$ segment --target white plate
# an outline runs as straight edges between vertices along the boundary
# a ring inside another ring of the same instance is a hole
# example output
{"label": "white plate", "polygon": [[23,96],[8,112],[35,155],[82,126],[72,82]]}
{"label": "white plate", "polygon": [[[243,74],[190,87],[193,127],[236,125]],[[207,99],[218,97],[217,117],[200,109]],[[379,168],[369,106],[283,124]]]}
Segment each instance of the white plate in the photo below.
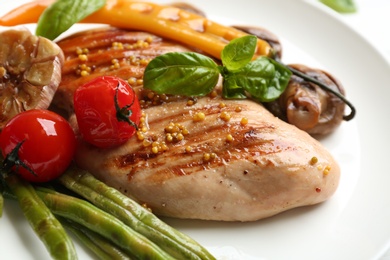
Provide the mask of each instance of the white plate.
{"label": "white plate", "polygon": [[[257,0],[223,1],[198,0],[190,2],[206,12],[210,18],[225,23],[237,23],[262,26],[269,29],[281,38],[284,46],[284,59],[286,63],[295,62],[323,68],[331,72],[343,82],[349,98],[359,110],[357,116],[352,122],[345,122],[335,133],[320,140],[332,153],[341,165],[342,175],[340,186],[335,195],[328,201],[320,205],[292,210],[271,218],[250,223],[227,223],[165,219],[168,223],[193,237],[209,249],[220,259],[376,259],[383,253],[390,241],[390,174],[388,156],[390,125],[386,108],[387,100],[390,95],[390,66],[385,60],[366,40],[340,21],[327,9],[316,3],[286,0]],[[0,259],[49,259],[44,248],[32,232],[15,203],[7,200],[4,215],[0,222]],[[1,14],[26,1],[14,0],[2,3]],[[77,245],[77,249],[80,253],[80,259],[91,259],[90,255]]]}

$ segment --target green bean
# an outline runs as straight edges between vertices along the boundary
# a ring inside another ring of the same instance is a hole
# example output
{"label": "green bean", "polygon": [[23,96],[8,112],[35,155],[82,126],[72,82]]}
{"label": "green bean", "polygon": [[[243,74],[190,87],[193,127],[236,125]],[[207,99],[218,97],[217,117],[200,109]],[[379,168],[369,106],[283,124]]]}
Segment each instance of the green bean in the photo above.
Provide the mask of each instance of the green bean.
{"label": "green bean", "polygon": [[37,193],[48,207],[54,214],[65,218],[80,224],[89,229],[97,233],[111,241],[123,250],[123,251],[140,259],[162,259],[166,260],[173,259],[169,254],[164,251],[155,244],[143,236],[131,229],[118,219],[88,202],[74,197],[59,193],[47,192],[43,189],[38,189]]}
{"label": "green bean", "polygon": [[129,256],[106,239],[94,232],[82,226],[77,223],[69,221],[63,218],[60,218],[60,222],[76,236],[82,244],[92,251],[99,259],[104,260],[124,260],[131,259]]}
{"label": "green bean", "polygon": [[24,214],[30,225],[46,247],[53,259],[77,259],[76,252],[73,243],[70,239],[60,223],[45,205],[39,197],[31,184],[23,180],[18,176],[14,174],[10,174],[5,180],[11,192],[15,195]]}
{"label": "green bean", "polygon": [[147,225],[140,221],[125,209],[117,204],[111,200],[96,192],[88,187],[84,186],[73,179],[69,176],[65,176],[62,180],[64,185],[69,184],[69,188],[74,191],[78,191],[78,193],[98,207],[115,216],[136,231],[144,235],[174,257],[178,258],[187,259],[200,259],[195,254],[186,248],[181,245],[176,243],[175,241],[161,233],[157,230]]}
{"label": "green bean", "polygon": [[149,238],[172,255],[180,259],[215,259],[207,250],[191,238],[166,224],[152,213],[128,197],[124,195],[115,189],[108,186],[95,178],[87,172],[74,167],[72,167],[64,174],[59,179],[63,185],[94,203],[99,207],[111,213],[138,232]]}
{"label": "green bean", "polygon": [[92,251],[99,259],[104,260],[109,260],[114,258],[110,258],[110,256],[96,244],[83,232],[78,228],[74,227],[74,226],[67,222],[67,220],[63,220],[65,221],[61,221],[64,227],[71,231],[76,238],[86,247]]}

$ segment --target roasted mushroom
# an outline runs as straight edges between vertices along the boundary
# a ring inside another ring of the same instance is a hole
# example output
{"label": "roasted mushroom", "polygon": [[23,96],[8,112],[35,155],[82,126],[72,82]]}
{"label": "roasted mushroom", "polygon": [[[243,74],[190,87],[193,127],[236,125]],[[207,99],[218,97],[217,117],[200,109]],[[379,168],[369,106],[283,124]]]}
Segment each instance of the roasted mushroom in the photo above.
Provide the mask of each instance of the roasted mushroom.
{"label": "roasted mushroom", "polygon": [[55,92],[61,80],[61,70],[64,58],[62,51],[55,43],[45,38],[36,36],[26,29],[13,29],[0,32],[0,130],[14,116],[20,112],[34,108],[39,109],[45,109],[49,107]]}
{"label": "roasted mushroom", "polygon": [[[295,64],[288,66],[293,73],[293,75],[286,90],[276,101],[264,104],[274,115],[295,126],[313,135],[324,135],[333,131],[341,124],[342,120],[349,120],[353,118],[356,112],[353,106],[344,96],[344,90],[340,82],[327,72],[317,69],[310,68],[304,65]],[[241,26],[235,26],[235,28],[256,36],[265,41],[273,48],[274,55],[274,59],[280,62],[282,57],[282,47],[278,37],[269,31],[261,27]],[[345,117],[344,112],[346,103],[351,109],[351,113]]]}
{"label": "roasted mushroom", "polygon": [[[276,116],[284,120],[313,135],[322,135],[327,134],[335,130],[344,119],[345,102],[338,97],[314,83],[293,74],[291,78],[286,90],[276,101],[266,104],[266,107]],[[328,73],[322,70],[310,68],[304,65],[293,64],[288,66],[291,68],[301,72],[314,79],[321,82],[334,91],[344,95],[344,90],[340,82]]]}

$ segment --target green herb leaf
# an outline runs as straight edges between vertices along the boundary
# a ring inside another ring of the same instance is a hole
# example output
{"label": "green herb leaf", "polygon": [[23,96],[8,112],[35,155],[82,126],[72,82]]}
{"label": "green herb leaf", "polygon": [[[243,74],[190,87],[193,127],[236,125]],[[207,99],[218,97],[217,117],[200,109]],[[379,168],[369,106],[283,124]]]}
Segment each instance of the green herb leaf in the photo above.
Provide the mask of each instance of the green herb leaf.
{"label": "green herb leaf", "polygon": [[[284,91],[288,83],[292,73],[286,66],[282,65],[267,57],[261,57],[249,63],[245,67],[238,71],[225,76],[224,79],[223,87],[229,89],[223,93],[237,92],[237,90],[241,88],[247,92],[255,99],[261,102],[269,102],[278,98]],[[229,98],[229,96],[225,96],[225,98]]]}
{"label": "green herb leaf", "polygon": [[352,0],[320,0],[320,2],[321,2],[334,10],[341,13],[353,13],[357,11],[357,8],[354,1]]}
{"label": "green herb leaf", "polygon": [[210,58],[197,53],[187,52],[181,53],[177,52],[167,53],[157,57],[151,61],[145,69],[143,81],[144,81],[144,87],[159,93],[193,96],[204,96],[211,92],[217,84],[219,76],[219,70],[217,64]]}
{"label": "green herb leaf", "polygon": [[224,78],[223,83],[222,96],[227,99],[243,99],[247,98],[246,94],[245,93],[245,89],[237,84],[236,79],[235,77],[227,77],[229,78]]}
{"label": "green herb leaf", "polygon": [[45,37],[52,40],[56,38],[61,34],[67,30],[74,24],[80,21],[89,15],[95,12],[101,8],[106,4],[106,0],[57,0],[44,11],[40,17],[37,27],[36,31],[36,35]]}
{"label": "green herb leaf", "polygon": [[260,102],[266,102],[273,101],[281,95],[287,86],[292,73],[289,68],[268,57],[261,57],[251,62],[258,38],[249,36],[237,39],[228,44],[222,52],[223,66],[218,66],[212,59],[200,54],[191,52],[177,53],[168,53],[157,57],[150,62],[146,68],[144,74],[144,87],[159,93],[193,96],[203,96],[211,92],[218,82],[219,74],[223,76],[223,86],[222,93],[224,98],[235,99],[243,99],[250,96]]}
{"label": "green herb leaf", "polygon": [[257,37],[252,35],[248,35],[243,37],[237,38],[231,41],[226,45],[221,54],[222,63],[229,71],[233,71],[238,70],[242,68],[250,62],[255,52],[257,44]]}

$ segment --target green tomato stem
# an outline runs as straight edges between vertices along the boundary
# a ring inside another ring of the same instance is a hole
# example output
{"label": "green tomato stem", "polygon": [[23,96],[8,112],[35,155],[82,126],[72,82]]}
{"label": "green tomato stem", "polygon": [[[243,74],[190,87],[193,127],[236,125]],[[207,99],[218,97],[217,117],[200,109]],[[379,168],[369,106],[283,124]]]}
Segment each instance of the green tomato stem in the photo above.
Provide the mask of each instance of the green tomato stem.
{"label": "green tomato stem", "polygon": [[138,127],[130,118],[132,114],[132,112],[131,108],[135,102],[136,96],[133,89],[134,88],[128,87],[132,90],[133,94],[133,98],[132,103],[128,104],[123,107],[120,107],[118,101],[118,91],[120,83],[119,82],[115,90],[114,101],[115,108],[116,112],[116,117],[118,121],[126,122],[127,123],[132,126],[138,131]]}

